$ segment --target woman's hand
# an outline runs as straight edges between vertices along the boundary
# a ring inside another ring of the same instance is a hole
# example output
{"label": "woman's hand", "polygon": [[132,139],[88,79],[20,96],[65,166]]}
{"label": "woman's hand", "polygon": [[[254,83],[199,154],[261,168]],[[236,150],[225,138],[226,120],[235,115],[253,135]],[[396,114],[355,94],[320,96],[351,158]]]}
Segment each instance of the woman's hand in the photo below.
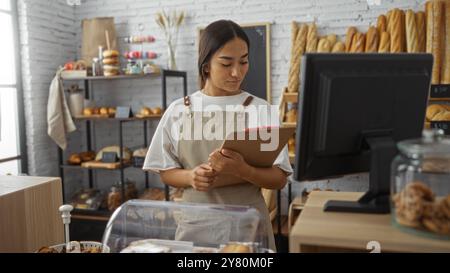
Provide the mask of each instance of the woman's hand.
{"label": "woman's hand", "polygon": [[205,191],[203,192],[209,191],[212,187],[217,174],[213,168],[207,164],[202,164],[198,166],[191,170],[190,177],[190,182],[189,182],[192,187],[193,188],[198,191]]}
{"label": "woman's hand", "polygon": [[217,173],[224,174],[231,174],[240,177],[242,176],[242,172],[249,166],[245,161],[243,157],[240,153],[236,152],[226,149],[217,149],[209,155],[209,161],[208,159],[209,164]]}

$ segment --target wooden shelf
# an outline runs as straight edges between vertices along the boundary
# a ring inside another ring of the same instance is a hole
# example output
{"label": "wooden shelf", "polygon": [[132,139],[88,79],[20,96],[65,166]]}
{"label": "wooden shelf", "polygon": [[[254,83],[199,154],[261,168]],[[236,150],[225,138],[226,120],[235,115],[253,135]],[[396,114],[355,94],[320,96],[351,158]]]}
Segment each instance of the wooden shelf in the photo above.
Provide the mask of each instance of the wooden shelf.
{"label": "wooden shelf", "polygon": [[[94,169],[109,170],[120,170],[121,168],[119,167],[115,168],[97,167],[84,167],[80,165],[79,165],[61,164],[60,166],[61,168],[72,169],[91,169],[96,170]],[[123,165],[122,169],[125,169],[131,167],[133,166],[129,163],[127,163]]]}
{"label": "wooden shelf", "polygon": [[97,210],[81,209],[77,209],[75,208],[71,214],[72,214],[72,218],[77,219],[83,220],[104,221],[108,221],[112,214],[112,212],[108,210],[101,210],[103,209]]}
{"label": "wooden shelf", "polygon": [[149,74],[130,75],[126,75],[108,76],[110,77],[104,76],[96,76],[76,77],[62,77],[63,80],[95,80],[106,80],[125,79],[130,79],[149,78],[155,77],[161,75],[161,73],[153,73]]}
{"label": "wooden shelf", "polygon": [[154,115],[146,117],[137,117],[123,118],[103,117],[94,117],[84,116],[74,117],[74,120],[79,121],[84,121],[88,120],[93,121],[141,121],[148,120],[157,119],[162,117],[162,113],[161,115]]}
{"label": "wooden shelf", "polygon": [[298,102],[298,93],[283,93],[283,94],[285,101],[285,102],[289,102],[294,103]]}
{"label": "wooden shelf", "polygon": [[446,101],[450,102],[450,98],[434,98],[430,97],[429,100],[429,101],[434,102],[438,102],[436,101],[442,102],[446,102]]}

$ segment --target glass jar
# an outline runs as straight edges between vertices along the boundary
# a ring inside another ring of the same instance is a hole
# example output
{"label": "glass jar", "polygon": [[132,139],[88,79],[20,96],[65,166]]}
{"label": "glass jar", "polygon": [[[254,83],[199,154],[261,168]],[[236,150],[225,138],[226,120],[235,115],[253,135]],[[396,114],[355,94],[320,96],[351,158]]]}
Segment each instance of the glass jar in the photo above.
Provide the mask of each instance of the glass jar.
{"label": "glass jar", "polygon": [[107,202],[108,209],[109,211],[113,211],[118,208],[121,204],[122,203],[122,199],[121,188],[116,186],[112,186],[110,191],[108,195]]}
{"label": "glass jar", "polygon": [[392,161],[391,194],[391,199],[392,217],[393,225],[404,231],[420,235],[441,239],[450,239],[450,138],[444,136],[442,130],[424,130],[422,138],[402,141],[398,143],[400,154]]}

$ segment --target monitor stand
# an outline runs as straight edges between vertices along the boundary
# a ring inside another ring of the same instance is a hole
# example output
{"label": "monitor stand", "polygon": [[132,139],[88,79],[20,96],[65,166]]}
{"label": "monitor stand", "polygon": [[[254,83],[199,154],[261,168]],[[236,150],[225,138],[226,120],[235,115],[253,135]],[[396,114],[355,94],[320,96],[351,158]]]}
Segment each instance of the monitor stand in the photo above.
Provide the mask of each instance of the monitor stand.
{"label": "monitor stand", "polygon": [[363,137],[371,152],[369,184],[369,191],[364,194],[358,201],[345,201],[329,200],[324,207],[324,211],[344,212],[363,213],[384,214],[390,212],[390,192],[391,164],[393,159],[397,153],[397,149],[394,140],[389,136],[367,136]]}

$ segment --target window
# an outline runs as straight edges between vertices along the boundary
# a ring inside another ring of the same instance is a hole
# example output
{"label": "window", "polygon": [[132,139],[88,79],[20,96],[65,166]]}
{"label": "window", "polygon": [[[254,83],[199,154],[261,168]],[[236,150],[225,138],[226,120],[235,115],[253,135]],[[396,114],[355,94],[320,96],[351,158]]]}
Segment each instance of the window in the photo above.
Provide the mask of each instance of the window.
{"label": "window", "polygon": [[19,62],[18,53],[19,55],[18,38],[17,15],[16,1],[10,0],[2,0],[0,3],[0,26],[2,26],[2,41],[0,44],[0,52],[2,52],[0,71],[0,175],[11,174],[18,174],[27,171],[24,144],[24,138],[23,130],[24,126],[23,115],[23,103],[20,82]]}

